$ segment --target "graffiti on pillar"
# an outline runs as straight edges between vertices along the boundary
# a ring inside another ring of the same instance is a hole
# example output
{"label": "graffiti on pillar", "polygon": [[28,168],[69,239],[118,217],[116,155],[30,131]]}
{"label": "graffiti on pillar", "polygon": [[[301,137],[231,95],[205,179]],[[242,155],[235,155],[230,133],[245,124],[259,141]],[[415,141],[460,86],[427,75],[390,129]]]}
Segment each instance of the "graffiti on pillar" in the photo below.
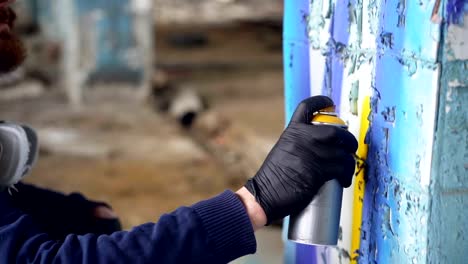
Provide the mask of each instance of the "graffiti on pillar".
{"label": "graffiti on pillar", "polygon": [[[309,5],[308,23],[310,88],[286,87],[286,93],[291,93],[288,89],[308,89],[312,95],[319,94],[329,95],[337,102],[341,117],[347,121],[351,132],[358,136],[365,129],[365,144],[369,146],[365,175],[357,183],[354,190],[347,190],[344,195],[341,226],[342,234],[337,248],[296,247],[295,254],[295,263],[425,263],[429,254],[427,246],[429,228],[431,200],[432,157],[437,115],[438,96],[441,65],[438,57],[442,25],[431,20],[435,9],[442,16],[444,8],[435,8],[442,3],[437,0],[408,1],[404,0],[321,0],[315,1],[306,1]],[[467,49],[460,40],[451,50],[458,54]],[[361,202],[362,207],[353,207],[352,203],[354,199]],[[368,104],[369,114],[362,110],[363,103]],[[351,226],[350,219],[358,217]],[[359,194],[359,188],[366,190]],[[457,7],[458,1],[452,1]]]}

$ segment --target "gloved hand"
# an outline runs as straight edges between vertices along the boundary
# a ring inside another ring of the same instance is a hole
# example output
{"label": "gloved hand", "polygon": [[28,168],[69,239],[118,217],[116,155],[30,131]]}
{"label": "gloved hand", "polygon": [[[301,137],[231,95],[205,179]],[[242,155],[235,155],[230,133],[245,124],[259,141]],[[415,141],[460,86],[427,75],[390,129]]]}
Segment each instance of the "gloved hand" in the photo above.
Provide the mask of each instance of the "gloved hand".
{"label": "gloved hand", "polygon": [[119,220],[111,210],[107,204],[88,200],[80,194],[76,193],[68,195],[36,187],[28,184],[18,183],[15,187],[17,191],[11,189],[11,201],[14,206],[31,216],[38,225],[47,233],[55,239],[63,239],[69,234],[74,234],[81,235],[89,233],[100,234],[109,234],[121,230],[121,225]]}
{"label": "gloved hand", "polygon": [[245,186],[264,210],[267,217],[267,224],[291,214],[298,213],[308,205],[323,184],[328,181],[336,178],[344,188],[351,185],[355,167],[355,160],[353,156],[357,149],[358,144],[354,136],[346,130],[338,127],[324,125],[318,126],[310,124],[315,113],[334,104],[330,98],[323,96],[317,96],[305,100],[298,106],[289,124],[255,176],[247,182]]}

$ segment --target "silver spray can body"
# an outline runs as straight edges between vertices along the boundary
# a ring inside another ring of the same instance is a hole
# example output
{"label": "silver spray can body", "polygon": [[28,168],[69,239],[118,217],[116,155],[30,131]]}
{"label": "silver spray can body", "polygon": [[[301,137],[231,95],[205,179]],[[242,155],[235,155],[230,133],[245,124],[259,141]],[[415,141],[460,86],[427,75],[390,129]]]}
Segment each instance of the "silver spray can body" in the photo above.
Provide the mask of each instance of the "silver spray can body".
{"label": "silver spray can body", "polygon": [[[339,229],[341,210],[343,192],[343,188],[337,180],[330,180],[323,185],[315,196],[312,201],[303,211],[296,215],[291,215],[290,218],[288,233],[288,239],[297,243],[313,245],[337,245],[339,234]],[[347,125],[338,117],[333,108],[332,111],[328,109],[318,113],[314,118],[311,124],[318,125],[327,125],[338,126],[347,129]]]}

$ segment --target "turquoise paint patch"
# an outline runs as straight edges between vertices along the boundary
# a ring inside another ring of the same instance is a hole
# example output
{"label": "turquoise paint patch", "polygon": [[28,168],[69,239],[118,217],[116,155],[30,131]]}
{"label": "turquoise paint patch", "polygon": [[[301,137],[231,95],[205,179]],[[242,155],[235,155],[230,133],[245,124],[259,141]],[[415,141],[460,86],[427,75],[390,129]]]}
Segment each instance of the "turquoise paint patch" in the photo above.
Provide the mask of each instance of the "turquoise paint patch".
{"label": "turquoise paint patch", "polygon": [[433,196],[432,211],[430,229],[430,238],[428,246],[428,256],[427,263],[466,263],[466,250],[468,247],[468,223],[467,218],[468,198],[468,190],[458,192],[440,192],[436,191]]}
{"label": "turquoise paint patch", "polygon": [[443,57],[439,106],[439,114],[434,149],[432,172],[433,177],[431,186],[432,200],[429,230],[428,263],[464,263],[466,259],[465,252],[468,246],[468,139],[468,61],[446,61],[447,52]]}

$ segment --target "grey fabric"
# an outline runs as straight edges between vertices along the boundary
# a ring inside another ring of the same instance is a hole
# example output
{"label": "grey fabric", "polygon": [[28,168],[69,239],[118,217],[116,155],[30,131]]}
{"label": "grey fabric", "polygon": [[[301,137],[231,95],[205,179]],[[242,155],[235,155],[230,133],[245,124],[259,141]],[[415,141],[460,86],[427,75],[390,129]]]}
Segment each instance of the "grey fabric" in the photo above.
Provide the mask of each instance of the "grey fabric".
{"label": "grey fabric", "polygon": [[18,182],[29,172],[37,158],[38,148],[38,143],[37,136],[33,129],[29,127],[7,122],[0,121],[0,187],[10,187]]}

